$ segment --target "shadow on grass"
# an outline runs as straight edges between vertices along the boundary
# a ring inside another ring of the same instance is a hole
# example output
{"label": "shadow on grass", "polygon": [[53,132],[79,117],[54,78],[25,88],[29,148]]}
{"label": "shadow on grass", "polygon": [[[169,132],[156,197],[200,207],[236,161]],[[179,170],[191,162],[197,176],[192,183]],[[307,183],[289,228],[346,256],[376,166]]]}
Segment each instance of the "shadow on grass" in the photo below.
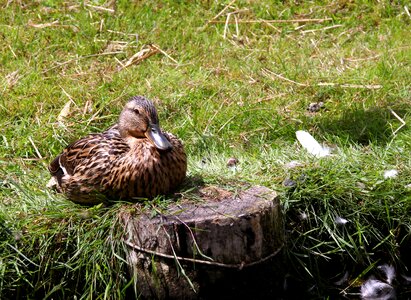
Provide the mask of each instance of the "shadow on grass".
{"label": "shadow on grass", "polygon": [[[322,119],[319,126],[322,131],[333,135],[339,136],[342,140],[346,140],[351,143],[354,143],[366,146],[372,143],[383,145],[388,143],[393,138],[393,133],[401,124],[399,120],[391,113],[389,107],[376,107],[368,109],[361,108],[355,109],[351,109],[343,112],[337,117],[329,115]],[[401,117],[410,112],[410,108],[402,104],[391,108]]]}

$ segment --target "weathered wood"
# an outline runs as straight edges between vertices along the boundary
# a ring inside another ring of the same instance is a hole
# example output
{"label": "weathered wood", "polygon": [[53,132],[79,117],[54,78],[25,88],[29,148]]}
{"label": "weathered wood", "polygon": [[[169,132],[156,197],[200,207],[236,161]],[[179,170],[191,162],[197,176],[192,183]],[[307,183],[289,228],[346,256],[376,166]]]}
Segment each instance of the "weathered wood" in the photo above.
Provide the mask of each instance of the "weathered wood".
{"label": "weathered wood", "polygon": [[[283,223],[279,201],[276,192],[264,187],[256,186],[236,195],[221,189],[209,187],[200,190],[200,195],[203,201],[171,206],[165,214],[153,218],[146,214],[123,213],[122,217],[125,227],[127,238],[124,242],[129,246],[128,258],[133,274],[136,278],[136,288],[143,298],[173,299],[194,299],[212,295],[220,285],[230,296],[234,290],[241,293],[241,289],[262,291],[269,281],[271,290],[275,285],[276,275],[275,268],[281,261],[279,254],[284,242]],[[266,278],[269,272],[272,278]],[[254,282],[252,287],[247,284]]]}

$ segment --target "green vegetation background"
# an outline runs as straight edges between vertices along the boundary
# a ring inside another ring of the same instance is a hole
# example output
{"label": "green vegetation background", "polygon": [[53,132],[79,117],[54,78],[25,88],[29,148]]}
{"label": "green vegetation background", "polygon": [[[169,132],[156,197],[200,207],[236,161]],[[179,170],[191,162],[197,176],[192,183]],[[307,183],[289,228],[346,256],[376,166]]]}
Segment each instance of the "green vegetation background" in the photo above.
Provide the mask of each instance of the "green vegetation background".
{"label": "green vegetation background", "polygon": [[[287,223],[287,254],[290,261],[290,273],[309,287],[313,285],[312,295],[327,295],[329,286],[347,272],[348,280],[336,289],[344,294],[352,291],[381,263],[393,264],[399,274],[408,274],[411,263],[410,251],[411,167],[410,151],[411,17],[404,1],[85,1],[1,1],[0,31],[0,298],[75,296],[79,298],[122,298],[130,282],[125,273],[124,249],[117,228],[117,212],[129,204],[87,208],[75,205],[45,188],[49,178],[46,164],[70,142],[88,133],[101,131],[114,123],[125,101],[133,95],[144,95],[154,100],[158,108],[162,127],[184,140],[189,159],[189,176],[202,176],[206,183],[235,187],[238,182],[264,185],[280,192]],[[296,143],[295,130],[305,130],[334,149],[333,156],[320,159],[311,156]],[[128,66],[134,54],[148,52],[152,43],[162,51]],[[163,199],[145,204],[150,209],[160,209],[171,200]],[[239,163],[235,170],[226,167],[229,157],[238,157]],[[323,102],[325,106],[317,112],[307,111],[309,104]],[[384,170],[398,169],[398,177],[385,179]],[[312,22],[271,22],[294,19],[322,19]],[[289,168],[290,161],[299,161],[301,166]]]}

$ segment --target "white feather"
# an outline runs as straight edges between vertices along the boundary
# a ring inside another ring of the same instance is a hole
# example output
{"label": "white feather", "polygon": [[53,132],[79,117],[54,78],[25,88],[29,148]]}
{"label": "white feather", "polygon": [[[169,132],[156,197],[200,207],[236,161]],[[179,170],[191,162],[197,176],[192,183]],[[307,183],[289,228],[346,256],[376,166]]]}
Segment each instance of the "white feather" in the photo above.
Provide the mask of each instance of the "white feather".
{"label": "white feather", "polygon": [[341,217],[337,216],[334,220],[337,225],[344,225],[348,223],[350,221],[346,219]]}
{"label": "white feather", "polygon": [[64,175],[67,175],[68,173],[66,169],[61,163],[60,158],[59,161],[59,165],[62,170]]}
{"label": "white feather", "polygon": [[390,284],[392,284],[392,283],[396,276],[396,273],[394,267],[390,265],[384,264],[385,265],[378,266],[379,271],[380,270],[385,274],[386,278],[386,282]]}
{"label": "white feather", "polygon": [[324,157],[330,155],[330,149],[319,144],[312,135],[305,131],[300,130],[296,132],[296,135],[297,139],[303,147],[304,148],[311,154],[317,157]]}
{"label": "white feather", "polygon": [[394,288],[390,285],[381,281],[374,279],[369,279],[363,283],[361,287],[361,299],[368,300],[392,300],[396,299],[396,294]]}
{"label": "white feather", "polygon": [[292,160],[294,161],[290,161],[290,162],[285,164],[284,166],[289,169],[292,169],[303,166],[303,163],[299,162],[300,161]]}
{"label": "white feather", "polygon": [[386,170],[384,173],[384,177],[385,179],[394,178],[398,176],[398,171],[394,169],[390,169],[392,170]]}
{"label": "white feather", "polygon": [[53,175],[53,178],[52,176],[46,186],[46,187],[51,189],[57,186],[58,184],[58,183],[55,177]]}

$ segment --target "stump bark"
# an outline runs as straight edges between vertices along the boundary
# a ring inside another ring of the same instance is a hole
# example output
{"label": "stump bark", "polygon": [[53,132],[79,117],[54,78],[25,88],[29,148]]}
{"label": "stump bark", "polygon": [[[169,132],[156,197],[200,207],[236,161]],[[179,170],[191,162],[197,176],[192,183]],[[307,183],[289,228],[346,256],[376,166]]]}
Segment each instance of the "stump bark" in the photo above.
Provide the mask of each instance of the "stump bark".
{"label": "stump bark", "polygon": [[283,222],[279,200],[275,192],[265,187],[255,186],[236,195],[220,188],[207,187],[200,189],[201,202],[171,205],[165,214],[153,217],[147,214],[123,213],[122,218],[126,232],[126,243],[128,247],[128,259],[131,271],[135,279],[136,290],[141,297],[153,299],[197,299],[213,297],[240,297],[273,294],[282,282],[281,262],[282,263],[281,251],[284,241]]}

